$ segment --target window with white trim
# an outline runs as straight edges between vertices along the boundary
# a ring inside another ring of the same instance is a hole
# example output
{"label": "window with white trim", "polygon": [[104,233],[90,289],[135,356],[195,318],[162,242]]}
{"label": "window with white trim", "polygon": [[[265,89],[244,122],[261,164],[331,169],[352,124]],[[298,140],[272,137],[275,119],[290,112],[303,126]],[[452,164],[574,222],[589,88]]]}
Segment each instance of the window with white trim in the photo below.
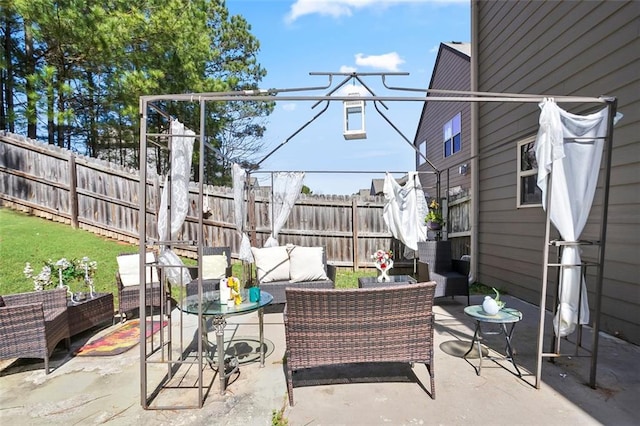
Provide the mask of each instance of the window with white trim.
{"label": "window with white trim", "polygon": [[426,163],[426,159],[425,161],[427,150],[427,142],[428,141],[424,140],[418,145],[418,147],[420,154],[417,155],[418,159],[418,165],[422,165]]}
{"label": "window with white trim", "polygon": [[461,113],[459,113],[455,116],[443,126],[443,153],[445,158],[450,156],[455,153],[461,151]]}
{"label": "window with white trim", "polygon": [[517,143],[518,154],[517,152],[517,207],[537,207],[542,205],[542,193],[537,184],[537,177],[538,167],[535,155],[534,144],[535,146],[535,137],[529,137]]}

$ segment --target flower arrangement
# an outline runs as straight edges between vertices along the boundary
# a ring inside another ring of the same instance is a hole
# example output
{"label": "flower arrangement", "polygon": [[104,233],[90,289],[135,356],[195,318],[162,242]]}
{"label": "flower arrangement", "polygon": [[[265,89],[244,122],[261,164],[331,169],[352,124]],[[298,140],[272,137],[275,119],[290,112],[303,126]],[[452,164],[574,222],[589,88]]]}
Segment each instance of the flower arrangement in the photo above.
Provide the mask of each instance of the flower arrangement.
{"label": "flower arrangement", "polygon": [[230,299],[234,299],[233,300],[236,306],[242,303],[242,298],[240,284],[240,280],[236,277],[231,276],[227,280],[227,284],[230,290]]}
{"label": "flower arrangement", "polygon": [[70,293],[70,284],[74,281],[81,281],[88,286],[93,296],[93,277],[97,269],[97,263],[86,256],[81,259],[70,259],[62,258],[55,262],[50,259],[44,262],[44,265],[39,273],[34,276],[34,271],[30,263],[27,262],[23,271],[25,277],[32,279],[34,284],[34,291],[41,291],[56,284],[60,287],[66,287]]}
{"label": "flower arrangement", "polygon": [[433,229],[437,229],[441,228],[444,223],[445,222],[441,212],[439,203],[434,199],[432,199],[429,205],[429,210],[424,220],[428,227],[430,227]]}
{"label": "flower arrangement", "polygon": [[389,266],[393,264],[392,258],[393,254],[393,251],[377,250],[371,257],[374,261],[378,269],[383,270],[387,269]]}

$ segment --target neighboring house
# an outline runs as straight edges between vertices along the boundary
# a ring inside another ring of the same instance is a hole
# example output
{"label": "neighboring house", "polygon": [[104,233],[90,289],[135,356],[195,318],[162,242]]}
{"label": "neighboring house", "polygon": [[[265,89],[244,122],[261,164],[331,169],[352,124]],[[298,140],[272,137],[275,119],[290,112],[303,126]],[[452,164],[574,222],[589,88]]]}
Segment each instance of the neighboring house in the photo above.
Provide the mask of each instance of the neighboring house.
{"label": "neighboring house", "polygon": [[[416,167],[417,171],[434,173],[421,173],[420,177],[423,187],[430,198],[436,198],[439,192],[441,198],[440,203],[445,209],[447,220],[448,239],[452,240],[454,258],[470,252],[469,200],[471,181],[470,168],[471,108],[469,102],[431,102],[427,100],[424,104],[413,145],[428,159],[416,154]],[[428,89],[459,91],[470,91],[470,44],[458,42],[441,43]],[[428,93],[427,97],[455,96],[434,91]],[[440,191],[436,186],[438,173],[440,177]]]}
{"label": "neighboring house", "polygon": [[[590,96],[616,96],[619,110],[625,116],[615,127],[614,133],[600,329],[636,344],[640,343],[640,180],[640,40],[637,32],[640,19],[640,1],[573,2],[565,1],[520,1],[514,2],[472,1],[471,91],[489,92]],[[535,304],[540,302],[545,226],[545,216],[535,184],[535,163],[530,153],[538,127],[539,109],[536,103],[485,103],[476,103],[472,115],[472,133],[478,141],[472,156],[477,155],[470,169],[478,183],[471,195],[477,203],[478,218],[473,226],[472,258],[477,280]],[[581,238],[591,240],[599,238],[603,188],[601,178],[591,214]],[[601,108],[591,104],[561,104],[561,108],[576,114],[584,114]],[[596,302],[594,293],[595,271],[587,269],[587,283],[592,313]],[[428,141],[427,154],[431,148],[431,139],[438,135],[419,134]],[[593,252],[585,248],[584,259],[593,258]],[[451,69],[457,80],[464,72]],[[429,158],[441,158],[442,154],[437,152]],[[546,306],[552,306],[553,300],[549,298]],[[524,165],[519,173],[518,164]]]}

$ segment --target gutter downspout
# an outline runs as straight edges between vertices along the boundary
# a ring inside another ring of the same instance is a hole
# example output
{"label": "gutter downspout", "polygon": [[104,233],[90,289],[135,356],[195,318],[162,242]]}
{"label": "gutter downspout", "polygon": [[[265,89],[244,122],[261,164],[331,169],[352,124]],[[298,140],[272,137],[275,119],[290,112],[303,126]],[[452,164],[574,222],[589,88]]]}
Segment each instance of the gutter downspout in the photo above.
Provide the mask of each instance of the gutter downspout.
{"label": "gutter downspout", "polygon": [[[479,205],[479,166],[478,151],[479,153],[478,128],[479,102],[471,102],[470,109],[470,116],[471,124],[470,135],[471,139],[470,143],[471,153],[471,202],[470,221],[471,225],[470,248],[471,259],[470,268],[470,275],[478,279],[478,227]],[[471,40],[470,79],[471,91],[478,92],[478,1],[471,0]]]}

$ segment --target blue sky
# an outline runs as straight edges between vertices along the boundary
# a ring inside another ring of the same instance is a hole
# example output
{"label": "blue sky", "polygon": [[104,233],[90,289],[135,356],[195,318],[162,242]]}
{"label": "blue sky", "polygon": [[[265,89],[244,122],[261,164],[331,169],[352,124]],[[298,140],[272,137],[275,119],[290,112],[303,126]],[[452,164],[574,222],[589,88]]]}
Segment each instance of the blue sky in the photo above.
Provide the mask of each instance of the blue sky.
{"label": "blue sky", "polygon": [[[387,77],[387,85],[427,89],[440,42],[470,41],[470,5],[468,1],[384,0],[227,0],[227,6],[231,14],[244,16],[251,26],[251,32],[260,40],[261,46],[258,61],[268,72],[261,88],[286,88],[326,85],[328,78],[323,76],[310,76],[309,72],[409,72],[408,76]],[[376,111],[370,101],[366,106],[367,139],[346,141],[342,133],[342,103],[334,100],[325,113],[262,163],[261,169],[271,171],[306,170],[305,184],[316,194],[351,194],[370,186],[372,178],[383,178],[384,174],[313,173],[313,171],[347,171],[404,172],[415,170],[415,151]],[[321,108],[311,109],[312,102],[284,102],[277,102],[275,112],[268,118],[265,151],[256,158],[261,159],[316,114]],[[422,106],[420,102],[389,102],[385,114],[410,142],[414,139]],[[364,81],[379,96],[419,95],[389,91],[382,86],[380,77],[365,77]],[[257,173],[260,184],[269,185],[268,175]],[[343,76],[334,77],[334,84],[343,81]],[[313,92],[321,96],[325,92]]]}

